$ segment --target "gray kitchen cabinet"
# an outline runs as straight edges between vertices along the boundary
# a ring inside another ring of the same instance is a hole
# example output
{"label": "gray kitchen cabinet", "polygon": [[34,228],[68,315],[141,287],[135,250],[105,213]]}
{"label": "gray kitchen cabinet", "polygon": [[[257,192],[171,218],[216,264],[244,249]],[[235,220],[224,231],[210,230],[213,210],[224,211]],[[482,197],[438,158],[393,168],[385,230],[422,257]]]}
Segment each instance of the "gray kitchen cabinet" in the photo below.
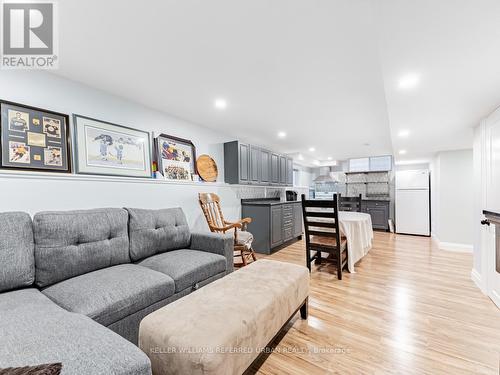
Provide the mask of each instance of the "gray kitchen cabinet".
{"label": "gray kitchen cabinet", "polygon": [[224,168],[225,182],[231,184],[249,184],[290,186],[293,185],[293,159],[283,155],[259,148],[260,147],[238,142],[240,141],[224,142]]}
{"label": "gray kitchen cabinet", "polygon": [[271,153],[271,183],[274,184],[279,184],[280,180],[280,176],[279,155],[275,153]]}
{"label": "gray kitchen cabinet", "polygon": [[293,236],[296,237],[300,237],[302,234],[303,230],[302,219],[303,215],[302,210],[302,206],[300,202],[292,204],[293,208]]}
{"label": "gray kitchen cabinet", "polygon": [[271,247],[275,247],[281,245],[283,242],[283,216],[282,205],[271,206]]}
{"label": "gray kitchen cabinet", "polygon": [[240,144],[239,147],[239,169],[240,181],[248,182],[249,180],[249,153],[250,149],[249,145],[245,144]]}
{"label": "gray kitchen cabinet", "polygon": [[387,230],[389,229],[388,225],[388,221],[390,212],[390,201],[374,200],[363,200],[361,206],[361,210],[362,212],[370,214],[372,222],[372,226],[374,229]]}
{"label": "gray kitchen cabinet", "polygon": [[261,149],[260,152],[261,175],[260,182],[263,184],[269,184],[271,181],[271,152],[267,150]]}
{"label": "gray kitchen cabinet", "polygon": [[261,181],[261,165],[262,167],[261,158],[261,150],[258,148],[254,146],[250,146],[249,169],[250,183],[255,184],[259,184]]}
{"label": "gray kitchen cabinet", "polygon": [[283,213],[282,211],[283,223],[283,241],[285,242],[291,240],[293,237],[293,225],[294,227],[293,218],[293,208],[291,204],[285,204],[287,205],[282,205]]}
{"label": "gray kitchen cabinet", "polygon": [[282,202],[272,198],[266,199],[242,199],[242,218],[247,217],[252,218],[252,222],[248,225],[248,231],[252,233],[254,237],[253,248],[256,252],[270,254],[272,250],[294,239],[302,236],[302,211],[301,202],[297,201],[291,202]]}
{"label": "gray kitchen cabinet", "polygon": [[288,157],[287,156],[286,160],[287,178],[286,185],[291,186],[293,186],[293,159]]}
{"label": "gray kitchen cabinet", "polygon": [[286,185],[287,183],[287,158],[284,156],[280,155],[279,158],[279,184],[282,185]]}

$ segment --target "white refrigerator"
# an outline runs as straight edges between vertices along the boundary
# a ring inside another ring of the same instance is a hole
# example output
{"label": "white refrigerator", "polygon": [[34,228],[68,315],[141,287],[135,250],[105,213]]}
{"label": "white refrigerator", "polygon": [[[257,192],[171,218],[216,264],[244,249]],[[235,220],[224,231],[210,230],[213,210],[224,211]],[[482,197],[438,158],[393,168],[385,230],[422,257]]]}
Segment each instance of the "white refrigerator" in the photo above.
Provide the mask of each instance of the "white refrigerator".
{"label": "white refrigerator", "polygon": [[396,233],[407,234],[430,236],[430,176],[428,170],[407,170],[396,172],[396,194],[395,205]]}

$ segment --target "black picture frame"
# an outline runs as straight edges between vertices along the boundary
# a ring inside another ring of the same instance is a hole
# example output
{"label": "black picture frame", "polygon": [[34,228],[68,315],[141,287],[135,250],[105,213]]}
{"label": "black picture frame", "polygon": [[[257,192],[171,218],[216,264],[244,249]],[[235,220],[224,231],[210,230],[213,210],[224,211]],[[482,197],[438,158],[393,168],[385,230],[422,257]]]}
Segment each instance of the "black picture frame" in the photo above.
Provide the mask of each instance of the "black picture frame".
{"label": "black picture frame", "polygon": [[[163,141],[169,141],[191,148],[190,163],[190,167],[191,181],[193,175],[197,174],[196,163],[196,147],[191,140],[169,135],[161,133],[154,138],[154,147],[155,151],[154,154],[158,169],[163,176],[168,179],[168,176],[165,176],[165,167],[168,167],[163,163],[164,158],[162,158],[162,152],[160,149]],[[186,180],[182,178],[178,180]]]}
{"label": "black picture frame", "polygon": [[72,173],[71,149],[71,139],[69,121],[69,115],[20,103],[0,99],[0,168],[5,169],[44,172]]}

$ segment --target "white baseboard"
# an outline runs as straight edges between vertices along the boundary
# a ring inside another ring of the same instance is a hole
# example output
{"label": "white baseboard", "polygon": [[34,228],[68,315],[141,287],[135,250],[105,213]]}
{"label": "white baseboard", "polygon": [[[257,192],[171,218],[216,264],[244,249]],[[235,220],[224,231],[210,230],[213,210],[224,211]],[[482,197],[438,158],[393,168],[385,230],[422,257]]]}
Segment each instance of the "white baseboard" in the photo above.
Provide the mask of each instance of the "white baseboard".
{"label": "white baseboard", "polygon": [[473,251],[473,245],[456,243],[444,242],[438,241],[439,247],[442,250],[448,251],[459,252],[472,253]]}
{"label": "white baseboard", "polygon": [[471,278],[479,289],[481,290],[483,294],[487,294],[487,293],[484,286],[481,275],[477,270],[473,268],[471,271]]}
{"label": "white baseboard", "polygon": [[492,301],[496,304],[499,309],[500,307],[500,295],[494,291],[492,291],[492,292],[489,296]]}

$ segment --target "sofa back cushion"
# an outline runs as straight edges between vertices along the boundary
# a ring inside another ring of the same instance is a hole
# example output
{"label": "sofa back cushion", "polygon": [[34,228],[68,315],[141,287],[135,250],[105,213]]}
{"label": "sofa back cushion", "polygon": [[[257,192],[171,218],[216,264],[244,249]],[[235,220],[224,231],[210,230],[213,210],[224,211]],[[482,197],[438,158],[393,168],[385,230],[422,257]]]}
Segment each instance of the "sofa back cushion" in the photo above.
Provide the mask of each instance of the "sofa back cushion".
{"label": "sofa back cushion", "polygon": [[63,280],[93,271],[111,266],[130,262],[128,231],[127,227],[128,215],[125,210],[117,208],[100,209],[59,212],[42,212],[35,215],[33,221],[35,246],[36,283],[40,287],[45,287]]}
{"label": "sofa back cushion", "polygon": [[186,248],[190,246],[190,232],[185,215],[181,208],[172,208],[155,210],[128,208],[129,216],[130,256],[133,261],[137,261],[150,256],[172,250]]}
{"label": "sofa back cushion", "polygon": [[32,224],[31,218],[27,213],[17,212],[10,212],[8,213],[0,213],[0,292],[32,285],[35,278],[35,269],[34,248]]}

